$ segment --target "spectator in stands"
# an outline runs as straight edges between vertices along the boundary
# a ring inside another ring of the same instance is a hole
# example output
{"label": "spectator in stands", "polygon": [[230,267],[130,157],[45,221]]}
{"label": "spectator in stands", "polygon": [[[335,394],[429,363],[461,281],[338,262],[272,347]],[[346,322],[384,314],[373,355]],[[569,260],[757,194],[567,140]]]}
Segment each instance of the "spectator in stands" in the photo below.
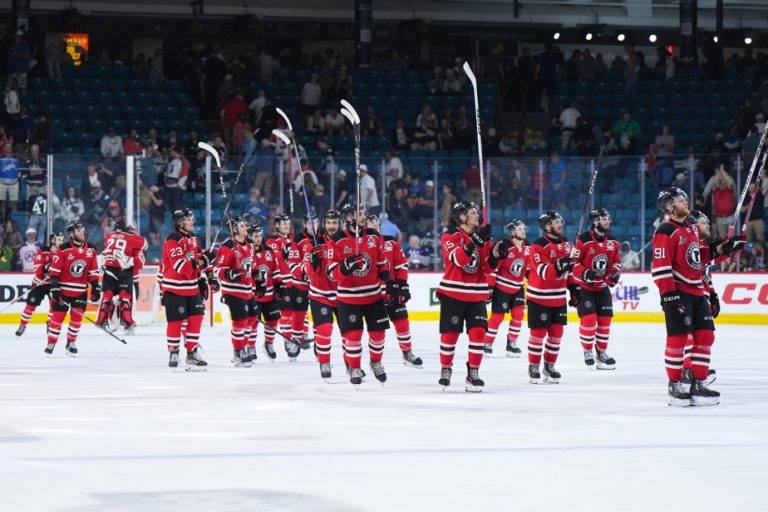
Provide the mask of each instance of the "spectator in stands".
{"label": "spectator in stands", "polygon": [[417,220],[418,232],[423,234],[431,228],[435,221],[435,193],[434,182],[431,180],[426,180],[424,188],[417,198],[415,209]]}
{"label": "spectator in stands", "polygon": [[246,139],[246,132],[251,134],[251,138],[253,138],[253,129],[248,117],[247,113],[244,112],[239,115],[237,120],[233,127],[233,148],[235,152],[240,152]]}
{"label": "spectator in stands", "polygon": [[253,117],[254,125],[258,126],[261,120],[262,112],[264,107],[268,105],[269,101],[264,90],[259,90],[255,98],[251,102],[248,107],[252,112]]}
{"label": "spectator in stands", "polygon": [[380,215],[380,231],[382,236],[393,237],[398,243],[402,243],[403,239],[403,234],[400,228],[395,223],[391,221],[387,213],[382,212]]}
{"label": "spectator in stands", "polygon": [[168,165],[165,178],[165,194],[164,201],[170,212],[172,212],[183,207],[183,194],[187,186],[187,182],[189,178],[189,163],[183,155],[181,148],[175,147],[170,150],[171,160]]}
{"label": "spectator in stands", "polygon": [[23,153],[27,151],[28,145],[30,142],[34,141],[35,135],[35,119],[29,115],[27,107],[23,104],[20,111],[20,115],[14,129],[14,139],[15,143],[14,148],[17,153]]}
{"label": "spectator in stands", "polygon": [[464,173],[462,182],[466,195],[466,199],[480,205],[481,203],[481,181],[480,170],[476,163],[472,163]]}
{"label": "spectator in stands", "polygon": [[579,76],[579,65],[582,59],[582,51],[579,49],[574,49],[570,58],[564,64],[563,74],[566,81],[570,83],[575,83]]}
{"label": "spectator in stands", "polygon": [[271,82],[274,77],[274,72],[280,68],[280,62],[275,59],[267,52],[266,48],[262,47],[259,52],[258,57],[260,76],[260,80],[263,82]]}
{"label": "spectator in stands", "polygon": [[555,126],[560,129],[561,137],[561,150],[568,150],[571,146],[570,144],[573,134],[577,127],[581,114],[574,102],[568,107],[563,109],[555,123]]}
{"label": "spectator in stands", "polygon": [[442,84],[442,92],[449,95],[460,94],[463,88],[463,82],[458,78],[454,72],[454,70],[450,68],[445,70],[445,78]]}
{"label": "spectator in stands", "polygon": [[518,146],[515,132],[509,131],[505,133],[503,138],[499,141],[498,146],[498,150],[501,156],[513,156],[517,153]]}
{"label": "spectator in stands", "polygon": [[384,133],[383,126],[376,113],[373,104],[367,104],[363,115],[362,124],[363,136],[382,136]]}
{"label": "spectator in stands", "polygon": [[430,128],[435,129],[438,127],[438,120],[436,115],[432,111],[432,107],[428,104],[423,104],[421,111],[417,117],[415,125],[418,127],[422,125],[422,121],[425,121]]}
{"label": "spectator in stands", "polygon": [[151,60],[149,74],[149,80],[167,80],[164,71],[163,50],[159,48],[155,50],[155,51]]}
{"label": "spectator in stands", "polygon": [[446,119],[442,119],[440,122],[440,126],[437,132],[438,145],[440,149],[448,150],[453,147],[453,131],[451,127],[450,122]]}
{"label": "spectator in stands", "polygon": [[623,241],[620,245],[621,264],[624,271],[636,271],[640,270],[640,264],[639,253],[632,250],[631,245],[629,241]]}
{"label": "spectator in stands", "polygon": [[751,270],[756,271],[762,271],[766,270],[765,264],[765,260],[764,255],[765,251],[763,246],[758,244],[754,244],[750,252],[750,256],[748,265]]}
{"label": "spectator in stands", "polygon": [[542,97],[546,94],[547,100],[551,99],[555,92],[556,80],[559,73],[559,69],[560,61],[550,41],[545,44],[545,51],[538,56],[535,72],[535,80],[537,84],[537,100],[534,105],[537,106],[542,103]]}
{"label": "spectator in stands", "polygon": [[[13,133],[6,130],[4,125],[0,121],[0,156],[10,155],[13,151],[13,144],[14,140]],[[12,148],[7,152],[7,147]]]}
{"label": "spectator in stands", "polygon": [[735,125],[731,125],[728,135],[724,138],[723,143],[725,150],[725,154],[737,154],[741,152],[741,139],[738,128]]}
{"label": "spectator in stands", "polygon": [[307,118],[307,132],[314,134],[326,134],[325,120],[322,115],[322,111],[318,108]]}
{"label": "spectator in stands", "polygon": [[592,55],[590,49],[586,48],[583,52],[582,57],[577,66],[578,80],[582,82],[592,82],[596,78],[598,71],[598,64],[596,60]]}
{"label": "spectator in stands", "polygon": [[220,112],[220,120],[223,131],[224,139],[229,148],[234,151],[235,150],[234,139],[234,128],[241,115],[246,117],[248,110],[248,106],[241,92],[236,92],[233,97],[225,102]]}
{"label": "spectator in stands", "polygon": [[442,67],[436,65],[433,69],[433,74],[427,82],[427,90],[430,95],[435,95],[443,91],[443,78],[444,76]]}
{"label": "spectator in stands", "polygon": [[637,153],[637,145],[639,137],[641,134],[641,128],[638,122],[631,117],[630,111],[625,109],[621,117],[614,123],[612,132],[615,139],[617,140],[619,153],[622,155],[633,155]]}
{"label": "spectator in stands", "polygon": [[[25,160],[21,170],[27,179],[27,187],[35,186],[40,187],[47,185],[47,160],[45,156],[40,154],[40,146],[36,144],[30,146],[29,157]],[[29,194],[29,187],[28,189],[28,196]]]}
{"label": "spectator in stands", "polygon": [[45,38],[44,55],[46,63],[46,68],[48,79],[56,79],[62,77],[61,66],[61,61],[67,58],[66,49],[61,36],[59,36],[54,33],[48,33]]}
{"label": "spectator in stands", "polygon": [[51,138],[52,129],[46,113],[44,112],[37,112],[36,125],[35,141],[43,151],[48,151]]}
{"label": "spectator in stands", "polygon": [[337,196],[335,204],[335,209],[340,210],[348,202],[352,200],[353,184],[348,180],[346,171],[341,168],[336,175],[335,192]]}
{"label": "spectator in stands", "polygon": [[27,225],[28,228],[32,228],[42,241],[46,239],[48,202],[47,191],[43,188],[39,188],[35,185],[29,186],[29,193],[27,199],[27,206],[26,210],[29,215]]}
{"label": "spectator in stands", "polygon": [[414,132],[413,136],[414,140],[410,149],[416,151],[421,150],[433,151],[437,149],[437,135],[435,131],[429,123],[427,119],[422,117],[418,126]]}
{"label": "spectator in stands", "polygon": [[124,142],[123,152],[126,156],[131,155],[141,155],[144,148],[139,134],[137,130],[134,128],[130,130],[129,135]]}
{"label": "spectator in stands", "polygon": [[567,182],[568,174],[565,162],[560,157],[559,153],[554,152],[550,156],[549,176],[550,192],[550,205],[552,209],[561,210],[565,209],[565,196],[567,189]]}
{"label": "spectator in stands", "polygon": [[[749,184],[745,204],[741,207],[740,212],[742,215],[746,215],[751,199],[755,193],[757,191],[744,235],[750,240],[754,238],[759,246],[763,247],[765,243],[764,205],[765,199],[761,191],[757,187],[754,181]],[[764,176],[762,179],[765,180]]]}
{"label": "spectator in stands", "polygon": [[[501,141],[498,135],[495,127],[492,126],[488,128],[486,133],[482,140],[483,148],[483,155],[492,158],[503,156],[500,146]],[[441,130],[443,129],[442,120],[441,121]],[[453,135],[451,130],[451,136]]]}
{"label": "spectator in stands", "polygon": [[101,138],[100,149],[102,156],[106,159],[115,159],[121,157],[124,151],[123,138],[117,135],[113,127],[109,127],[105,135]]}
{"label": "spectator in stands", "polygon": [[455,190],[450,185],[444,184],[442,187],[443,198],[440,209],[440,219],[442,228],[451,226],[453,205],[459,200]]}
{"label": "spectator in stands", "polygon": [[455,123],[455,127],[453,130],[453,145],[454,149],[469,149],[476,143],[475,134],[475,124],[474,119],[469,118],[467,109],[465,105],[462,105],[459,109],[458,116]]}
{"label": "spectator in stands", "polygon": [[703,195],[706,199],[711,193],[715,221],[712,226],[712,238],[725,238],[729,227],[733,220],[733,214],[735,202],[735,194],[734,196],[735,183],[733,179],[728,173],[724,164],[720,164],[717,169],[714,176],[710,179],[705,187]]}
{"label": "spectator in stands", "polygon": [[413,132],[407,127],[402,119],[397,119],[395,128],[390,136],[390,140],[392,147],[398,150],[410,150],[411,143],[413,139]]}
{"label": "spectator in stands", "polygon": [[[389,218],[403,230],[407,232],[411,230],[412,219],[411,218],[412,212],[407,199],[407,188],[404,186],[395,186],[393,193],[387,196],[388,204],[388,212]],[[400,181],[395,183],[405,184]]]}
{"label": "spectator in stands", "polygon": [[596,155],[597,151],[597,146],[589,119],[585,116],[581,116],[571,138],[571,148],[575,151],[577,155],[583,157]]}
{"label": "spectator in stands", "polygon": [[102,189],[101,183],[97,181],[96,183],[92,184],[92,188],[89,203],[89,208],[81,217],[81,221],[93,227],[100,225],[104,217],[107,213],[111,199]]}
{"label": "spectator in stands", "polygon": [[399,180],[403,177],[404,171],[402,162],[398,156],[397,150],[391,148],[386,150],[385,185],[389,189],[394,180]]}
{"label": "spectator in stands", "polygon": [[14,270],[14,253],[13,249],[9,246],[7,242],[7,238],[4,233],[0,237],[0,272],[9,272]]}
{"label": "spectator in stands", "polygon": [[164,191],[159,187],[155,185],[150,185],[148,189],[150,199],[149,212],[149,219],[150,245],[157,246],[161,244],[160,233],[164,222],[165,214]]}
{"label": "spectator in stands", "polygon": [[16,86],[13,80],[8,80],[5,85],[3,103],[3,117],[0,121],[4,124],[10,126],[15,126],[20,115],[21,105],[18,94],[16,90]]}
{"label": "spectator in stands", "polygon": [[104,233],[112,232],[118,220],[124,219],[121,209],[120,203],[115,200],[110,201],[108,209],[101,222],[101,227]]}
{"label": "spectator in stands", "polygon": [[61,205],[63,222],[67,225],[78,222],[85,211],[85,207],[75,186],[68,186],[66,190],[66,196]]}
{"label": "spectator in stands", "polygon": [[625,71],[626,79],[624,93],[627,96],[633,94],[636,90],[639,78],[640,64],[635,46],[631,43],[625,44],[626,57],[626,66]]}
{"label": "spectator in stands", "polygon": [[0,211],[2,211],[3,219],[7,219],[11,217],[11,213],[18,208],[20,168],[20,161],[13,157],[11,144],[6,143],[5,150],[5,156],[0,159]]}
{"label": "spectator in stands", "polygon": [[539,173],[537,169],[532,168],[528,178],[528,184],[526,192],[526,203],[528,209],[535,209],[540,207],[540,201],[543,208],[546,203],[543,199],[543,191],[546,190],[548,177],[546,172]]}
{"label": "spectator in stands", "polygon": [[331,107],[324,120],[325,121],[326,133],[329,135],[345,135],[347,127],[346,126],[347,121],[340,113],[336,107]]}
{"label": "spectator in stands", "polygon": [[655,154],[659,157],[670,157],[674,156],[675,142],[674,136],[670,132],[669,125],[665,122],[661,128],[661,133],[656,137],[654,145],[655,145]]}
{"label": "spectator in stands", "polygon": [[338,74],[333,85],[333,89],[331,94],[333,101],[337,101],[344,99],[353,95],[353,80],[349,73],[348,67],[346,65],[342,65],[339,69]]}
{"label": "spectator in stands", "polygon": [[312,73],[310,80],[303,85],[300,98],[302,105],[302,109],[305,116],[312,116],[314,112],[318,109],[322,99],[322,90],[319,83],[319,75],[316,73]]}
{"label": "spectator in stands", "polygon": [[255,176],[258,162],[258,145],[250,128],[245,128],[241,130],[241,136],[243,139],[241,146],[240,153],[244,163],[246,176]]}
{"label": "spectator in stands", "polygon": [[421,240],[418,235],[413,234],[408,238],[408,246],[404,252],[408,262],[408,266],[410,270],[422,270],[428,268],[431,259],[426,255],[424,253]]}
{"label": "spectator in stands", "polygon": [[214,133],[212,139],[208,143],[219,153],[219,157],[223,167],[229,159],[229,153],[225,141],[220,133]]}
{"label": "spectator in stands", "polygon": [[[25,232],[26,240],[19,250],[19,260],[22,272],[30,273],[35,271],[35,266],[34,261],[38,250],[42,248],[42,244],[37,242],[37,233],[35,229],[31,227],[28,227]],[[46,239],[41,234],[41,239]]]}
{"label": "spectator in stands", "polygon": [[7,67],[8,77],[15,80],[16,84],[20,90],[26,89],[28,72],[30,68],[30,61],[32,54],[31,47],[28,41],[22,36],[22,32],[20,29],[14,37],[14,42],[10,50],[8,57],[8,65]]}
{"label": "spectator in stands", "polygon": [[6,243],[12,250],[14,256],[16,256],[23,243],[23,239],[18,223],[14,220],[6,220],[4,226],[4,235]]}
{"label": "spectator in stands", "polygon": [[316,184],[313,195],[310,199],[312,205],[317,213],[318,218],[322,218],[322,217],[330,208],[330,203],[331,199],[325,192],[325,187],[321,184]]}
{"label": "spectator in stands", "polygon": [[202,71],[201,80],[203,91],[203,95],[205,110],[205,114],[209,115],[214,112],[217,105],[217,92],[224,79],[226,72],[226,64],[220,53],[214,51],[213,46],[209,45],[206,48],[207,57],[202,66]]}
{"label": "spectator in stands", "polygon": [[377,215],[381,212],[381,207],[378,196],[378,192],[374,178],[370,175],[366,164],[360,164],[360,184],[361,204],[365,206],[368,214]]}

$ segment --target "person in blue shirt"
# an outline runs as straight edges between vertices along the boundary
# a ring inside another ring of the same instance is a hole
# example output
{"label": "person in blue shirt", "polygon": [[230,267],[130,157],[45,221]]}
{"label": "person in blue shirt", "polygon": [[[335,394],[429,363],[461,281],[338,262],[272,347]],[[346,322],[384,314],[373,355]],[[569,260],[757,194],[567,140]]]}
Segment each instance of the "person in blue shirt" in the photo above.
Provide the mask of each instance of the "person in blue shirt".
{"label": "person in blue shirt", "polygon": [[10,218],[12,212],[18,208],[19,180],[20,163],[18,159],[14,158],[12,154],[12,145],[6,142],[5,149],[5,157],[0,158],[0,209],[4,219]]}
{"label": "person in blue shirt", "polygon": [[559,153],[552,153],[550,158],[549,177],[549,186],[551,201],[551,208],[557,210],[561,210],[565,208],[565,196],[567,185],[567,169],[565,163],[561,159]]}

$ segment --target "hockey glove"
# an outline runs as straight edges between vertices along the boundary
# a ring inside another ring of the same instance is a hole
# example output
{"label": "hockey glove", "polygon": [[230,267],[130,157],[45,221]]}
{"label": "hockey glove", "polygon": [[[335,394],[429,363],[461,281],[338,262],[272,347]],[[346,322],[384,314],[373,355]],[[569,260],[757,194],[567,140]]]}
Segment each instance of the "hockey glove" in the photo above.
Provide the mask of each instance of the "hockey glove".
{"label": "hockey glove", "polygon": [[358,256],[354,255],[350,255],[344,259],[341,263],[340,268],[341,273],[345,276],[349,276],[358,268],[359,264]]}
{"label": "hockey glove", "polygon": [[661,299],[661,305],[664,311],[673,315],[678,316],[683,319],[686,315],[686,309],[679,292],[675,291],[662,294]]}
{"label": "hockey glove", "polygon": [[255,296],[260,298],[264,296],[266,292],[266,288],[264,283],[262,281],[256,280],[254,282],[253,291]]}
{"label": "hockey glove", "polygon": [[576,308],[579,304],[581,300],[580,294],[582,289],[577,285],[568,285],[568,289],[570,293],[570,298],[568,302],[569,306]]}
{"label": "hockey glove", "polygon": [[476,247],[483,247],[487,241],[489,241],[491,237],[491,226],[487,225],[484,225],[477,228],[469,235],[472,242]]}
{"label": "hockey glove", "polygon": [[317,270],[322,263],[324,246],[319,246],[314,248],[310,254],[309,259],[311,265],[314,270]]}
{"label": "hockey glove", "polygon": [[494,255],[499,261],[503,260],[508,256],[509,248],[505,242],[506,241],[498,241],[494,246]]}
{"label": "hockey glove", "polygon": [[399,284],[396,281],[390,280],[386,282],[386,286],[384,294],[384,299],[385,305],[389,306],[393,306],[397,302],[400,292]]}
{"label": "hockey glove", "polygon": [[720,313],[721,309],[720,300],[719,302],[719,297],[716,292],[711,292],[709,296],[710,307],[712,314],[712,318],[717,318]]}
{"label": "hockey glove", "polygon": [[619,281],[621,276],[621,272],[618,270],[613,270],[607,274],[606,279],[607,284],[612,287],[617,285]]}
{"label": "hockey glove", "polygon": [[274,288],[275,290],[275,294],[278,299],[285,299],[288,294],[288,290],[286,286],[286,285],[281,282],[277,282],[279,283],[275,283]]}
{"label": "hockey glove", "polygon": [[200,294],[203,300],[207,300],[209,296],[209,288],[208,283],[205,278],[200,278],[198,281],[198,285]]}
{"label": "hockey glove", "polygon": [[290,247],[287,243],[282,249],[282,256],[284,261],[286,262],[289,260],[290,254]]}
{"label": "hockey glove", "polygon": [[404,304],[408,302],[411,298],[411,292],[410,294],[409,284],[404,280],[399,280],[398,282],[400,291],[399,300],[400,304]]}
{"label": "hockey glove", "polygon": [[467,256],[471,257],[476,248],[475,244],[471,241],[469,243],[461,245],[464,251]]}
{"label": "hockey glove", "polygon": [[728,239],[722,247],[722,251],[724,255],[729,255],[743,248],[746,244],[747,238],[743,236],[736,236]]}
{"label": "hockey glove", "polygon": [[89,299],[91,303],[99,303],[101,296],[101,290],[98,281],[92,281],[91,284],[91,291]]}
{"label": "hockey glove", "polygon": [[53,302],[59,303],[61,300],[61,290],[58,277],[52,277],[50,287],[50,297]]}
{"label": "hockey glove", "polygon": [[212,293],[216,293],[219,292],[221,287],[219,282],[214,275],[212,271],[208,271],[206,274],[207,279]]}
{"label": "hockey glove", "polygon": [[554,265],[558,278],[564,274],[571,271],[573,268],[573,263],[572,259],[568,256],[563,256],[555,261]]}
{"label": "hockey glove", "polygon": [[582,275],[583,282],[590,284],[598,282],[600,280],[600,276],[594,271],[590,269],[585,269]]}
{"label": "hockey glove", "polygon": [[231,269],[227,269],[229,270],[225,271],[224,275],[226,279],[232,282],[238,282],[241,280],[242,276],[239,270]]}
{"label": "hockey glove", "polygon": [[489,286],[489,293],[487,298],[486,299],[486,304],[491,304],[492,302],[493,297],[495,288],[491,286],[490,288]]}
{"label": "hockey glove", "polygon": [[216,259],[216,254],[211,248],[201,253],[201,262],[202,266],[207,267],[214,263]]}

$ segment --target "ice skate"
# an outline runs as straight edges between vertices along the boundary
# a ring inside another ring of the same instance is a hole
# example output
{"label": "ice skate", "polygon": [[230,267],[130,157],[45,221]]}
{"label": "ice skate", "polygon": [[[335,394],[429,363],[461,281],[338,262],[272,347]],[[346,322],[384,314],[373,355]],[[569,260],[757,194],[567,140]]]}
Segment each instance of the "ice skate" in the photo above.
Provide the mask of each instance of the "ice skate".
{"label": "ice skate", "polygon": [[26,330],[26,326],[21,324],[15,332],[15,334],[17,337],[21,337],[25,331]]}
{"label": "ice skate", "polygon": [[423,368],[423,363],[422,359],[414,355],[412,351],[403,352],[403,361],[405,366],[416,368],[420,369]]}
{"label": "ice skate", "polygon": [[690,389],[691,405],[698,406],[711,406],[718,405],[720,401],[720,393],[707,387],[706,383],[702,380],[694,379]]}
{"label": "ice skate", "polygon": [[321,378],[327,381],[329,381],[330,380],[332,376],[331,365],[330,363],[320,363],[320,368]]}
{"label": "ice skate", "polygon": [[78,353],[78,350],[75,342],[74,341],[70,342],[68,341],[65,346],[66,352],[65,352],[67,356],[72,357],[76,357]]}
{"label": "ice skate", "polygon": [[602,370],[614,370],[616,362],[615,359],[608,355],[606,351],[596,349],[596,357],[597,369]]}
{"label": "ice skate", "polygon": [[479,369],[475,368],[471,368],[467,362],[467,376],[465,382],[466,386],[464,391],[476,393],[482,392],[484,386],[484,382],[479,376]]}
{"label": "ice skate", "polygon": [[506,350],[506,357],[511,358],[521,358],[521,349],[516,345],[518,344],[514,341],[507,341]]}
{"label": "ice skate", "polygon": [[244,355],[240,356],[245,360],[250,363],[257,359],[257,355],[255,345],[246,345],[243,350]]}
{"label": "ice skate", "polygon": [[583,353],[585,365],[590,369],[594,369],[595,367],[595,360],[594,355],[592,350],[584,350]]}
{"label": "ice skate", "polygon": [[529,382],[532,384],[536,384],[540,381],[541,376],[539,368],[539,365],[529,364],[528,374],[529,376]]}
{"label": "ice skate", "polygon": [[438,382],[443,388],[443,392],[450,384],[452,373],[452,367],[447,368],[441,368],[441,376]]}
{"label": "ice skate", "polygon": [[544,363],[542,371],[544,378],[544,382],[547,383],[558,384],[561,377],[561,374],[555,369],[554,364]]}
{"label": "ice skate", "polygon": [[301,350],[309,350],[312,346],[312,340],[303,337],[298,340],[298,346],[299,344]]}
{"label": "ice skate", "polygon": [[682,383],[690,386],[693,382],[693,376],[692,369],[690,368],[684,368],[682,371],[681,381]]}
{"label": "ice skate", "polygon": [[299,344],[291,340],[291,341],[285,340],[285,347],[286,353],[290,362],[295,362],[301,350],[301,348]]}
{"label": "ice skate", "polygon": [[241,350],[233,350],[233,356],[231,361],[235,367],[246,367],[250,368],[251,364],[249,360],[247,360],[247,356],[245,353],[245,349]]}
{"label": "ice skate", "polygon": [[169,361],[168,366],[171,368],[177,368],[179,364],[179,349],[171,349],[169,352]]}
{"label": "ice skate", "polygon": [[371,361],[370,366],[376,379],[383,385],[387,381],[387,376],[384,367],[380,361]]}
{"label": "ice skate", "polygon": [[200,347],[198,344],[192,351],[188,351],[187,354],[185,363],[186,365],[186,371],[207,371],[207,362],[202,359],[200,352]]}
{"label": "ice skate", "polygon": [[121,326],[125,335],[134,335],[135,333],[135,329],[136,325],[135,322],[130,324],[126,322],[121,322]]}
{"label": "ice skate", "polygon": [[363,382],[363,371],[359,368],[351,368],[349,373],[350,375],[350,381],[354,388],[358,389],[360,384]]}
{"label": "ice skate", "polygon": [[[345,361],[346,372],[348,376],[351,376],[351,370],[352,370],[347,361]],[[364,370],[360,369],[363,378],[366,377],[366,372],[365,374]]]}
{"label": "ice skate", "polygon": [[484,353],[489,355],[493,353],[493,348],[491,343],[485,343],[484,346],[483,351],[484,349]]}
{"label": "ice skate", "polygon": [[704,379],[704,385],[708,387],[710,385],[715,382],[717,377],[716,372],[717,371],[713,369],[709,369],[708,372],[706,379]]}
{"label": "ice skate", "polygon": [[687,407],[691,405],[691,394],[689,390],[689,386],[680,381],[669,381],[668,386],[669,405],[679,407]]}
{"label": "ice skate", "polygon": [[263,348],[264,352],[267,356],[272,363],[276,358],[276,353],[272,344],[265,341],[263,345]]}
{"label": "ice skate", "polygon": [[46,354],[51,355],[53,352],[55,348],[55,343],[48,343],[44,351]]}

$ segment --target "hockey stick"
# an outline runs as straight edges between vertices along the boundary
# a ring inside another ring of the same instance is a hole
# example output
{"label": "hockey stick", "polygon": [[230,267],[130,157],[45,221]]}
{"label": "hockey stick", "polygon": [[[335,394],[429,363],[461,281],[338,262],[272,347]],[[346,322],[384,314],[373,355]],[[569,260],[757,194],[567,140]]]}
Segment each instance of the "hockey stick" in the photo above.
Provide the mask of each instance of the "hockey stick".
{"label": "hockey stick", "polygon": [[84,313],[83,318],[87,320],[98,328],[106,333],[110,336],[123,344],[128,344],[125,340],[117,336],[111,331],[105,328],[92,319]]}
{"label": "hockey stick", "polygon": [[[599,170],[601,166],[606,144],[605,136],[601,129],[595,125],[592,130],[593,136],[600,146],[600,148],[596,164],[592,175],[589,189],[582,211],[576,234],[576,239],[577,241],[583,226],[588,206],[590,204]],[[576,241],[574,241],[570,256],[573,257],[575,253]]]}
{"label": "hockey stick", "polygon": [[[293,145],[294,152],[296,159],[300,167],[300,159],[297,146],[293,135],[292,124],[282,109],[276,107],[276,110],[280,116],[284,119],[292,135],[290,138],[276,128],[272,133],[281,140],[289,147]],[[304,181],[304,177],[299,166],[299,175],[308,216],[310,220],[310,227],[313,238],[314,246],[317,246],[317,240],[314,226],[314,222],[312,218],[311,209],[309,200]],[[292,197],[293,193],[292,186],[290,188]]]}
{"label": "hockey stick", "polygon": [[768,129],[764,129],[764,130],[755,153],[747,179],[744,184],[739,200],[734,212],[734,220],[727,233],[726,238],[730,238],[732,235],[739,218],[739,213],[746,196],[749,184],[752,180],[753,175],[756,168],[757,162],[766,138],[766,133],[768,133]]}
{"label": "hockey stick", "polygon": [[360,223],[360,200],[361,191],[360,162],[361,132],[360,119],[356,111],[350,103],[346,100],[342,98],[341,103],[343,107],[340,112],[349,120],[352,125],[354,130],[355,148],[356,193],[356,221],[355,253],[359,254],[360,232],[361,226],[357,225]]}
{"label": "hockey stick", "polygon": [[464,61],[463,69],[472,84],[474,97],[477,143],[481,190],[481,204],[484,224],[488,222],[486,201],[486,197],[484,173],[481,134],[481,128],[479,102],[477,80],[468,62]]}
{"label": "hockey stick", "polygon": [[50,284],[46,276],[46,279],[40,283],[31,287],[22,294],[17,297],[6,305],[0,312],[1,313],[5,312],[9,308],[16,303],[20,301],[25,299],[28,294],[33,290],[38,287]]}
{"label": "hockey stick", "polygon": [[624,264],[622,264],[621,270],[623,271],[626,266],[633,261],[637,261],[638,264],[640,264],[640,259],[639,261],[640,256],[645,250],[652,242],[652,240],[646,243],[637,253],[637,255],[630,260],[628,261]]}
{"label": "hockey stick", "polygon": [[[203,150],[211,154],[215,161],[219,170],[219,176],[223,197],[226,202],[224,210],[216,232],[212,239],[212,243],[215,244],[218,238],[222,228],[225,222],[229,225],[229,220],[224,221],[227,217],[228,211],[238,183],[245,168],[245,160],[240,166],[232,190],[232,194],[228,199],[226,192],[220,160],[218,152],[210,145],[204,142],[198,142],[198,147]],[[253,133],[258,133],[258,129]],[[230,231],[231,231],[231,226],[229,226]]]}
{"label": "hockey stick", "polygon": [[764,173],[766,164],[766,159],[768,156],[768,151],[763,153],[759,170],[756,178],[754,182],[756,186],[749,206],[745,215],[743,223],[740,231],[735,234],[740,235],[746,231],[749,220],[757,195],[759,191],[760,187],[759,183]]}

